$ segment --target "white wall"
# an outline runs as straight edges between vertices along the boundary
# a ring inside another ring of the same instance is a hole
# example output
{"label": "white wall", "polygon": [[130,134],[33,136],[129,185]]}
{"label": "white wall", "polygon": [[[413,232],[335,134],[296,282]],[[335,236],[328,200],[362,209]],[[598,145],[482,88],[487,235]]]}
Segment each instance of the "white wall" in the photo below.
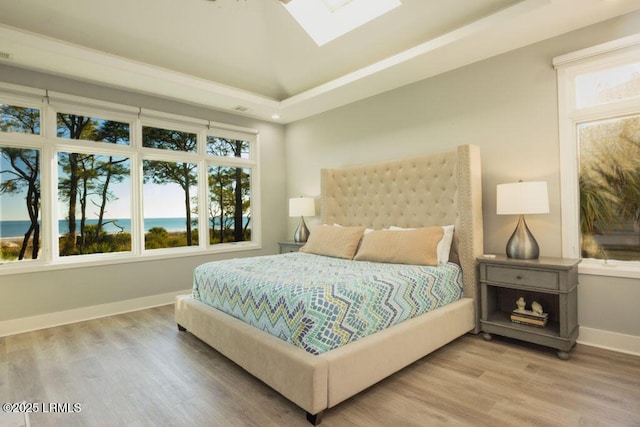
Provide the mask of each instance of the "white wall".
{"label": "white wall", "polygon": [[[527,221],[538,241],[543,256],[561,256],[560,184],[556,73],[551,64],[553,57],[634,33],[640,28],[640,12],[586,28],[459,69],[310,118],[288,125],[286,131],[288,196],[319,195],[319,169],[408,157],[450,149],[460,144],[472,143],[480,146],[482,155],[485,253],[504,253],[506,241],[515,227],[515,217],[497,216],[495,212],[495,189],[497,184],[520,180],[546,180],[549,185],[551,211],[549,215],[528,216]],[[581,276],[582,285],[579,289],[579,322],[584,330],[603,330],[629,335],[636,352],[640,353],[640,316],[629,301],[640,301],[640,283],[636,280]],[[289,233],[293,232],[295,219],[288,222]]]}
{"label": "white wall", "polygon": [[[200,256],[137,262],[107,266],[84,267],[25,274],[0,275],[0,335],[21,329],[19,319],[34,316],[38,317],[38,324],[46,323],[48,314],[107,304],[190,289],[193,267],[203,262],[231,257],[271,254],[278,252],[277,242],[286,234],[286,220],[284,126],[255,120],[148,96],[140,95],[0,65],[0,81],[130,105],[252,128],[259,130],[262,213],[262,249],[223,255]],[[51,319],[70,317],[52,315]],[[25,322],[30,325],[35,322]]]}

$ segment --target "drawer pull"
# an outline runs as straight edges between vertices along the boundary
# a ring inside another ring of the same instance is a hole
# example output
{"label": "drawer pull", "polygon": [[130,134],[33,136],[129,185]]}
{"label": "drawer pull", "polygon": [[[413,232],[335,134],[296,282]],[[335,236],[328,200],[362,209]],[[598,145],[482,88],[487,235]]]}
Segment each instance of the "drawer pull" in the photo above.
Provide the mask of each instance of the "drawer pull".
{"label": "drawer pull", "polygon": [[523,277],[519,275],[518,275],[515,277],[519,280],[522,280]]}

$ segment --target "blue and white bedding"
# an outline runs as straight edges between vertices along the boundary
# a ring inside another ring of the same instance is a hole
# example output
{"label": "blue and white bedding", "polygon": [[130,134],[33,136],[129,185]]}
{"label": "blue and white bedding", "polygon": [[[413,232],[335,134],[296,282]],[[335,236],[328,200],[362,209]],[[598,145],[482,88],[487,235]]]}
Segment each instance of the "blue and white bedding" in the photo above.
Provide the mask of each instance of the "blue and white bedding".
{"label": "blue and white bedding", "polygon": [[298,252],[278,255],[217,261],[199,265],[194,271],[193,297],[228,314],[314,354],[321,354],[460,299],[462,295],[462,271],[458,265],[450,263],[436,267],[354,261]]}

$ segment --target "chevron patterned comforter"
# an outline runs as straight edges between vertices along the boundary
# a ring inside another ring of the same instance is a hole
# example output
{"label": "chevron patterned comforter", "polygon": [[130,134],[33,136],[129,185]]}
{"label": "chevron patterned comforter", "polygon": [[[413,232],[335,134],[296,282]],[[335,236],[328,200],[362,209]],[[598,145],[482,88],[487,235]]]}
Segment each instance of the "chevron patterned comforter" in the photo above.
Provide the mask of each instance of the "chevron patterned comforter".
{"label": "chevron patterned comforter", "polygon": [[319,354],[349,343],[462,298],[462,273],[460,267],[452,263],[437,267],[365,262],[340,259],[305,253],[288,253],[286,254],[210,262],[199,266],[194,270],[193,297],[228,314],[314,354]]}

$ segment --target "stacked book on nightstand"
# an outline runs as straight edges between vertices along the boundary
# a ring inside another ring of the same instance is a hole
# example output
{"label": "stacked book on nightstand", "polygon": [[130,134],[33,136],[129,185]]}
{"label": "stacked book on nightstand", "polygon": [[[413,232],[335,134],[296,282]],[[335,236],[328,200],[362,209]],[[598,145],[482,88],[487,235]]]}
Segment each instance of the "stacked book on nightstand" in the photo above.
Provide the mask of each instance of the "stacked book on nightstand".
{"label": "stacked book on nightstand", "polygon": [[539,314],[529,310],[522,310],[514,309],[511,314],[511,321],[515,323],[542,328],[546,326],[548,318],[548,313],[543,313]]}

